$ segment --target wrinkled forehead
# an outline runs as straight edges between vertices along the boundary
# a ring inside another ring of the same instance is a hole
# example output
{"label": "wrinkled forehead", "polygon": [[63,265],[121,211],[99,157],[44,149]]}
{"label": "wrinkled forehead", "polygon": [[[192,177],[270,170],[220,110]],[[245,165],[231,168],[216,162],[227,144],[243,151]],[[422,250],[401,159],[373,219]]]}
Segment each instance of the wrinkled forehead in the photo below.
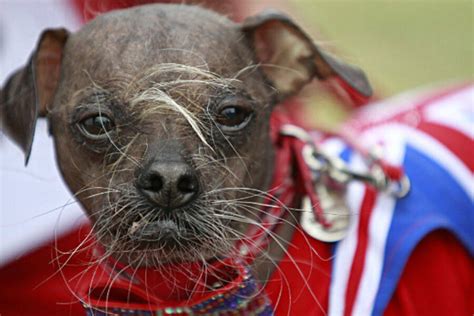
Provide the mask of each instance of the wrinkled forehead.
{"label": "wrinkled forehead", "polygon": [[[252,64],[252,55],[237,25],[226,18],[210,12],[178,6],[165,7],[145,6],[132,10],[120,11],[97,18],[71,37],[67,44],[64,59],[65,75],[76,82],[91,79],[97,82],[109,81],[114,78],[135,78],[154,71],[158,65],[165,64],[185,65],[224,77],[233,77],[243,68]],[[169,80],[168,76],[176,76],[176,73],[167,72],[154,72],[153,80]]]}

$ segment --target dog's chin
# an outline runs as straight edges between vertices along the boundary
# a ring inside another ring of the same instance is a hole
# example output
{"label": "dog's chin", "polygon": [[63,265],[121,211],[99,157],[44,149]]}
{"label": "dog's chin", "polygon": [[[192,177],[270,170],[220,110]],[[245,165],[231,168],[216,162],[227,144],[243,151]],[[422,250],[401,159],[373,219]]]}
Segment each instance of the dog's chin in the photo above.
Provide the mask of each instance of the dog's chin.
{"label": "dog's chin", "polygon": [[116,234],[102,237],[100,241],[111,256],[133,267],[154,267],[171,264],[179,264],[188,262],[205,261],[209,261],[215,258],[220,258],[226,256],[232,247],[226,241],[219,241],[222,236],[212,236],[209,232],[201,231],[190,223],[169,219],[157,219],[153,221],[134,221],[128,224],[128,229],[125,230],[122,222],[121,229]]}

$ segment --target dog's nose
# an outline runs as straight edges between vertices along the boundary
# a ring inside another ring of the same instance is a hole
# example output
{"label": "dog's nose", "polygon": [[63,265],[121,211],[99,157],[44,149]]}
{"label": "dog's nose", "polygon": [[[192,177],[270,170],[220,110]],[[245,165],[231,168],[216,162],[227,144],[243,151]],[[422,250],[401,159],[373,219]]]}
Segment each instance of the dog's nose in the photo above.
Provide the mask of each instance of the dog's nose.
{"label": "dog's nose", "polygon": [[184,206],[189,203],[197,196],[199,188],[197,178],[192,169],[185,162],[162,162],[158,161],[151,164],[143,173],[139,179],[137,185],[141,192],[149,199],[160,207],[169,210],[175,209]]}

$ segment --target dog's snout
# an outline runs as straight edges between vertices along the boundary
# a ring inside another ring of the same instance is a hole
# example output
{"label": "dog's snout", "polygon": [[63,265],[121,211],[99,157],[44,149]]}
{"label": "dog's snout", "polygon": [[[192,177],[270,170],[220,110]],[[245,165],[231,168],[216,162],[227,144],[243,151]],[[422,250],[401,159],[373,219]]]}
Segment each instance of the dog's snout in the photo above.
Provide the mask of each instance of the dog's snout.
{"label": "dog's snout", "polygon": [[198,181],[194,171],[189,165],[183,162],[156,161],[149,166],[142,174],[137,184],[138,188],[147,198],[160,207],[169,210],[184,206],[189,203],[197,196],[199,189]]}

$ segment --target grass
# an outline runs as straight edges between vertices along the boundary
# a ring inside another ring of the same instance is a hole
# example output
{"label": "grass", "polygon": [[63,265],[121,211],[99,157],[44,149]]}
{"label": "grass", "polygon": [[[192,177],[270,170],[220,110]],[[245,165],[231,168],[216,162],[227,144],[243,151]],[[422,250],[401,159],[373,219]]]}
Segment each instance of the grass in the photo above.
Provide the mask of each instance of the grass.
{"label": "grass", "polygon": [[[473,25],[474,1],[452,0],[437,1],[433,0],[417,1],[384,1],[354,0],[350,1],[290,0],[288,4],[306,30],[316,38],[324,39],[323,44],[336,51],[346,59],[362,67],[367,73],[376,91],[380,94],[389,96],[399,92],[430,84],[455,80],[473,80],[474,38]],[[329,114],[330,118],[337,120],[344,117],[344,113],[331,107],[319,106],[312,109],[317,116]],[[326,96],[310,97],[310,104],[333,104]]]}

